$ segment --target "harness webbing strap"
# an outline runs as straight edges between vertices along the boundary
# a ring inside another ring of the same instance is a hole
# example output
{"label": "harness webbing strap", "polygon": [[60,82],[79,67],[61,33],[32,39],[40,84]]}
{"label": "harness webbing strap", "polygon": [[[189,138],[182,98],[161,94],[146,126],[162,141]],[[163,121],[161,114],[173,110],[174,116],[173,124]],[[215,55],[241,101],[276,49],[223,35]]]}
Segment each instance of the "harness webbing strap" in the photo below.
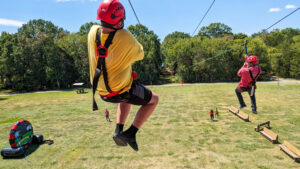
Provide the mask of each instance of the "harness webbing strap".
{"label": "harness webbing strap", "polygon": [[257,74],[254,79],[252,72],[250,68],[248,68],[250,75],[250,76],[252,80],[252,82],[250,83],[255,84],[256,83],[257,77],[258,77],[260,73],[260,69],[259,69]]}
{"label": "harness webbing strap", "polygon": [[[104,49],[102,45],[101,47],[101,31],[98,27],[96,38],[96,41],[98,53],[99,54],[98,57],[97,67],[95,71],[95,74],[93,80],[93,111],[98,110],[98,107],[95,100],[94,96],[97,89],[98,81],[101,75],[101,71],[102,71],[105,85],[107,90],[109,93],[113,93],[114,92],[110,89],[108,81],[108,77],[105,63],[105,59],[107,52],[107,50],[112,43],[112,41],[116,32],[116,31],[109,33],[109,35],[104,45],[105,48]],[[103,50],[105,50],[105,54],[103,54]]]}
{"label": "harness webbing strap", "polygon": [[258,71],[257,75],[254,77],[256,78],[254,78],[250,68],[248,68],[250,75],[250,76],[252,80],[251,85],[252,85],[251,88],[250,96],[253,96],[254,94],[255,87],[256,83],[256,81],[260,73],[260,68]]}

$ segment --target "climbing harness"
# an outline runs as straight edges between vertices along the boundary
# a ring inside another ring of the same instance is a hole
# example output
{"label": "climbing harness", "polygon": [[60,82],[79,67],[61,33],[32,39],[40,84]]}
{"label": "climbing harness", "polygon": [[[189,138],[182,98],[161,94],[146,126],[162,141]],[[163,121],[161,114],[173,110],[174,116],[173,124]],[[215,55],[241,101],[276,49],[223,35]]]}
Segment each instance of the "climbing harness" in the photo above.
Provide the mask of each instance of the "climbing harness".
{"label": "climbing harness", "polygon": [[256,82],[258,77],[260,73],[260,69],[259,69],[257,74],[254,78],[252,72],[250,68],[248,68],[250,74],[251,80],[252,78],[251,85],[252,85],[251,88],[250,96],[253,96],[256,86]]}
{"label": "climbing harness", "polygon": [[98,107],[94,97],[95,93],[97,89],[98,81],[101,75],[101,71],[102,72],[106,89],[109,93],[106,97],[111,97],[117,95],[122,90],[113,92],[109,86],[108,79],[108,77],[105,62],[105,58],[107,57],[108,53],[108,49],[109,47],[112,43],[112,41],[116,32],[117,31],[110,32],[108,37],[106,41],[105,42],[104,46],[101,45],[101,29],[98,28],[97,32],[96,39],[97,48],[96,53],[98,57],[97,67],[95,71],[95,74],[93,80],[93,111],[98,110]]}

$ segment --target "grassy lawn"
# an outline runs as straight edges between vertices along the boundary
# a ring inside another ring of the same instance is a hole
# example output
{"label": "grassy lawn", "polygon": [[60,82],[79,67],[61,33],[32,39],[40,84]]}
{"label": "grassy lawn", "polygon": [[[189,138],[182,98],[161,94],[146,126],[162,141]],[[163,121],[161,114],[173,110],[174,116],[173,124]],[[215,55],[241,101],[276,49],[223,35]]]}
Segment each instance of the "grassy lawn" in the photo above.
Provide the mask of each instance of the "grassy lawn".
{"label": "grassy lawn", "polygon": [[[279,135],[279,141],[287,140],[300,149],[300,84],[282,84],[279,88],[276,83],[272,84],[259,84],[257,94],[258,115],[252,114],[249,96],[245,92],[243,95],[247,106],[243,111],[249,114],[251,122],[244,122],[229,112],[228,107],[238,105],[234,90],[237,84],[211,84],[179,86],[149,87],[160,96],[160,103],[150,118],[139,131],[137,137],[140,149],[137,153],[129,147],[117,147],[112,138],[114,130],[117,105],[104,102],[97,98],[100,111],[92,112],[92,93],[90,89],[87,94],[78,94],[74,91],[70,91],[50,93],[40,93],[0,97],[0,148],[9,146],[8,137],[10,129],[17,120],[24,119],[29,120],[33,126],[34,134],[42,134],[46,138],[54,139],[54,144],[50,146],[46,144],[41,145],[32,153],[28,155],[29,163],[24,158],[18,159],[0,159],[0,168],[88,168],[110,168],[114,169],[141,168],[200,168],[211,169],[222,168],[265,169],[300,168],[300,164],[296,163],[281,151],[278,144],[273,144],[252,129],[258,124],[270,120],[272,130]],[[217,107],[220,115],[215,122],[210,122],[209,110]],[[133,106],[124,129],[130,126],[138,107]],[[112,123],[106,122],[104,112],[105,108],[109,108]]]}

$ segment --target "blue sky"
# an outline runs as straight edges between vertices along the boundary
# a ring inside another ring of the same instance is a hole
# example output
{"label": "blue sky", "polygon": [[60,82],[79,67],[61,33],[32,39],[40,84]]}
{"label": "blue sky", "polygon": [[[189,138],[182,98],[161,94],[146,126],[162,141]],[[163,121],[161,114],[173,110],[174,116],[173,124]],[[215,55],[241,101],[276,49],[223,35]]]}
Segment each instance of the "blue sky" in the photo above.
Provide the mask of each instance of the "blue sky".
{"label": "blue sky", "polygon": [[[0,32],[15,33],[22,24],[34,19],[41,19],[50,21],[57,26],[61,27],[71,32],[75,32],[79,31],[80,26],[88,22],[98,22],[96,19],[96,12],[101,0],[1,0],[0,5]],[[216,22],[221,22],[231,27],[233,33],[244,33],[250,35],[268,27],[300,6],[300,0],[216,0],[210,11],[200,26],[207,26],[211,23]],[[162,41],[165,36],[175,31],[178,31],[192,34],[203,16],[213,0],[131,0],[141,23],[156,33]],[[300,29],[300,9],[298,11],[272,28],[276,28],[283,29],[288,27]],[[125,27],[134,24],[138,24],[127,0],[120,0],[125,7],[126,11],[126,16]]]}

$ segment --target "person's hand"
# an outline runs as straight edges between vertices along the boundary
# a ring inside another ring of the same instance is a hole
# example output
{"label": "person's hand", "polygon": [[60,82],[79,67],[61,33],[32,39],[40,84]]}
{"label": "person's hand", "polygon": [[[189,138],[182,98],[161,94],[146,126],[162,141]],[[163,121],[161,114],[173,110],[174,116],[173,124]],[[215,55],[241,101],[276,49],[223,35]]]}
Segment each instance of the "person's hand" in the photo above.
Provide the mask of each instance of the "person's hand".
{"label": "person's hand", "polygon": [[248,63],[246,62],[245,61],[243,67],[248,67]]}
{"label": "person's hand", "polygon": [[247,59],[248,55],[247,54],[244,56],[245,60]]}

